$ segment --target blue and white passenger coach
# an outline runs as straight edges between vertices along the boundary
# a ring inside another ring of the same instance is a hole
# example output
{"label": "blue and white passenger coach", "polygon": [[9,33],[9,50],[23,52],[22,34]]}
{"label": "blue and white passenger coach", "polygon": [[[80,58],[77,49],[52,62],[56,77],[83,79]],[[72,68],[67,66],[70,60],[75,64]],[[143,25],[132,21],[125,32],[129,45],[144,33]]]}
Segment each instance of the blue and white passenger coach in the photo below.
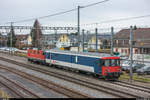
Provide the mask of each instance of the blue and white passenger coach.
{"label": "blue and white passenger coach", "polygon": [[47,63],[51,65],[59,65],[65,67],[74,68],[74,69],[83,71],[93,73],[97,75],[101,76],[105,78],[119,78],[119,77],[121,73],[120,62],[120,57],[113,57],[109,54],[100,53],[96,53],[80,52],[63,51],[61,50],[53,49],[51,50],[45,51],[46,60],[46,64]]}

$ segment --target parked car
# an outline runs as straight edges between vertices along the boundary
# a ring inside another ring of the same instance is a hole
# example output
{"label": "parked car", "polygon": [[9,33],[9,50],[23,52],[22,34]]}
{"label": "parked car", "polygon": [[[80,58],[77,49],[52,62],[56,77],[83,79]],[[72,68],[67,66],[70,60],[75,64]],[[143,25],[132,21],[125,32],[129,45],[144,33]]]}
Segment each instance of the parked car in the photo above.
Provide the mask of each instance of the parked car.
{"label": "parked car", "polygon": [[1,46],[0,51],[4,51],[8,48],[6,47],[2,47]]}
{"label": "parked car", "polygon": [[[125,65],[125,71],[128,72],[130,71],[130,61],[126,67]],[[137,66],[137,64],[133,62],[132,67],[132,72],[134,68],[135,67]]]}
{"label": "parked car", "polygon": [[[124,61],[122,64],[122,70],[128,72],[130,71],[130,63],[132,62],[128,61]],[[136,72],[136,70],[141,68],[145,66],[145,64],[139,64],[134,61],[133,60],[132,68],[133,72]]]}
{"label": "parked car", "polygon": [[143,68],[143,67],[147,65],[143,64],[136,64],[134,68],[133,67],[133,72],[135,72],[139,69]]}
{"label": "parked car", "polygon": [[141,68],[136,71],[137,73],[138,74],[140,75],[143,74],[141,75],[145,74],[150,75],[150,66],[145,66]]}
{"label": "parked car", "polygon": [[23,50],[27,50],[29,48],[25,47],[23,48],[21,49]]}
{"label": "parked car", "polygon": [[[122,70],[127,71],[131,70],[130,69],[130,64],[131,62],[127,60],[123,62],[122,65]],[[133,62],[132,67],[136,66],[136,64],[137,63]]]}
{"label": "parked car", "polygon": [[7,46],[6,51],[15,52],[19,50],[19,49],[12,47],[8,47]]}
{"label": "parked car", "polygon": [[126,60],[127,61],[123,61],[122,66],[122,70],[125,71],[128,65],[129,67],[130,63],[130,62]]}
{"label": "parked car", "polygon": [[128,58],[127,56],[120,56],[120,59],[125,60],[129,59]]}

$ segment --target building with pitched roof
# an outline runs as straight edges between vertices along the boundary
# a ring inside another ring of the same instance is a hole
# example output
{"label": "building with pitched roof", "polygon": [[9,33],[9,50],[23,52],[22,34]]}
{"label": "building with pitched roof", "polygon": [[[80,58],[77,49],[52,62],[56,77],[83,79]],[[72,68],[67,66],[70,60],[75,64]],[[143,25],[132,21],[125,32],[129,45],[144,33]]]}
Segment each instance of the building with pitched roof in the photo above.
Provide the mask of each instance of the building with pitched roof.
{"label": "building with pitched roof", "polygon": [[[108,49],[109,48],[110,50],[111,40],[111,35],[109,34],[101,34],[97,35],[97,43],[98,41],[97,45],[97,49]],[[96,49],[96,37],[94,33],[93,35],[89,41],[88,42],[88,48],[91,49]]]}
{"label": "building with pitched roof", "polygon": [[[136,54],[149,54],[150,52],[150,28],[135,28],[133,31],[133,53]],[[129,43],[130,37],[130,29],[124,29],[115,34],[114,39],[114,52],[118,52],[122,55],[126,55],[126,56],[130,54],[130,47]]]}

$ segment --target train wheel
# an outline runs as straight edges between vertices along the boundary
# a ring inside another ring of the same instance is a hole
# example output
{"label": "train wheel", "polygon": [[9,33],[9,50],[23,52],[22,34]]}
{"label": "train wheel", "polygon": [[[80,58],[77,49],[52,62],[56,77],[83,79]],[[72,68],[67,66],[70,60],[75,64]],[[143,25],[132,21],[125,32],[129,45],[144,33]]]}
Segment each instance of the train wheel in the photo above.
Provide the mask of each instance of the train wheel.
{"label": "train wheel", "polygon": [[98,78],[100,76],[97,74],[93,74],[95,75],[93,76]]}
{"label": "train wheel", "polygon": [[74,71],[77,73],[79,73],[79,71],[77,70]]}
{"label": "train wheel", "polygon": [[79,70],[79,73],[84,74],[88,74],[86,72]]}
{"label": "train wheel", "polygon": [[30,59],[27,60],[30,61]]}
{"label": "train wheel", "polygon": [[47,66],[49,66],[49,64],[47,63],[44,64]]}
{"label": "train wheel", "polygon": [[30,58],[29,63],[32,63],[32,60]]}

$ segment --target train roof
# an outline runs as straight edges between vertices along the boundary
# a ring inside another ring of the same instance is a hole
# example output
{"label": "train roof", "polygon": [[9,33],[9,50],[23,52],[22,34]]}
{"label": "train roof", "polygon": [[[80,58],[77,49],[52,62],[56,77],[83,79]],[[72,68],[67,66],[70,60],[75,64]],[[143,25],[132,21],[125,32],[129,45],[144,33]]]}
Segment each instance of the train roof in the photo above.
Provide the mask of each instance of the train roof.
{"label": "train roof", "polygon": [[50,52],[50,51],[54,53],[66,54],[73,55],[85,56],[98,58],[105,57],[112,57],[112,55],[111,54],[101,53],[97,53],[93,52],[95,53],[89,52],[83,52],[69,51],[65,51],[58,49],[51,49],[49,50],[44,51],[46,52]]}

